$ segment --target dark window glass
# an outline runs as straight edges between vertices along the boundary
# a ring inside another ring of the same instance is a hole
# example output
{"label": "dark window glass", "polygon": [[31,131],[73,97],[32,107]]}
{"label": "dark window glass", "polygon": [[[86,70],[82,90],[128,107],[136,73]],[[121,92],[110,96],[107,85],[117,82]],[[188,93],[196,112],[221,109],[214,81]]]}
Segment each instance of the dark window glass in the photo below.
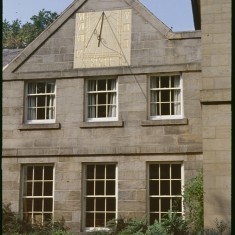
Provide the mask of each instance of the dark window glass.
{"label": "dark window glass", "polygon": [[115,181],[106,181],[106,194],[109,195],[115,195]]}
{"label": "dark window glass", "polygon": [[171,174],[172,174],[171,178],[174,179],[181,179],[181,165],[179,164],[172,164],[171,167],[171,172],[172,170]]}
{"label": "dark window glass", "polygon": [[34,192],[33,196],[42,196],[42,182],[35,182],[34,185]]}
{"label": "dark window glass", "polygon": [[96,185],[95,194],[98,195],[104,195],[104,181],[96,181]]}
{"label": "dark window glass", "polygon": [[160,178],[163,179],[169,179],[170,177],[170,169],[169,164],[161,164],[160,167]]}
{"label": "dark window glass", "polygon": [[181,195],[181,181],[179,180],[172,180],[171,182],[172,190],[172,194],[175,195]]}
{"label": "dark window glass", "polygon": [[149,191],[150,189],[150,195],[159,195],[159,181],[157,181],[153,180],[155,181],[151,180],[149,181],[150,187]]}
{"label": "dark window glass", "polygon": [[115,165],[107,165],[106,168],[106,179],[115,179],[115,175],[116,167]]}
{"label": "dark window glass", "polygon": [[87,191],[87,195],[94,195],[94,182],[92,181],[87,181],[86,189]]}
{"label": "dark window glass", "polygon": [[105,179],[105,165],[97,165],[96,168],[96,179]]}
{"label": "dark window glass", "polygon": [[160,183],[160,194],[163,195],[170,195],[170,181],[166,180],[161,180]]}
{"label": "dark window glass", "polygon": [[149,170],[150,168],[150,179],[159,179],[159,165],[157,164],[151,164]]}

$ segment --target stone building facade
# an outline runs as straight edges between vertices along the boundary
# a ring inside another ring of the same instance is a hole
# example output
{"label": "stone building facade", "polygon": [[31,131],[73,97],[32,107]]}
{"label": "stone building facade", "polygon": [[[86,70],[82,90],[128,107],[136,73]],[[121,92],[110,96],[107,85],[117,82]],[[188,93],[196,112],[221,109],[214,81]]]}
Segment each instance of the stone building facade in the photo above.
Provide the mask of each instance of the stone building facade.
{"label": "stone building facade", "polygon": [[202,111],[203,141],[203,153],[204,191],[204,215],[205,227],[209,227],[213,226],[215,219],[222,220],[229,224],[231,223],[231,79],[231,0],[209,1],[201,1],[201,28],[202,39],[201,45],[202,59],[201,63],[202,69],[202,86],[201,97]]}
{"label": "stone building facade", "polygon": [[[204,166],[206,191],[205,200],[210,199],[210,194],[223,186],[223,178],[229,186],[229,170],[224,171],[210,189],[212,171],[218,172],[213,155],[218,163],[218,168],[224,163],[230,170],[229,155],[229,98],[229,52],[226,56],[228,64],[218,68],[216,56],[223,61],[219,54],[212,57],[205,56],[212,45],[207,40],[224,40],[215,31],[211,32],[211,37],[207,37],[206,14],[202,20],[202,31],[174,33],[138,1],[126,0],[77,0],[72,3],[56,21],[4,68],[3,76],[3,202],[11,202],[12,208],[29,221],[44,221],[51,218],[59,219],[63,216],[71,230],[78,233],[105,226],[109,219],[121,217],[140,217],[147,215],[150,222],[161,217],[177,203],[178,214],[184,213],[180,194],[185,182],[196,175]],[[220,74],[219,70],[214,75],[213,66],[225,73],[226,83],[212,77]],[[216,214],[210,208],[217,209],[208,203],[205,207],[206,215]],[[227,154],[227,161],[221,161],[214,144],[219,148],[220,154]],[[229,189],[225,196],[228,213],[230,196]],[[226,46],[229,39],[229,34],[220,46]],[[217,212],[219,218],[224,218],[224,212]],[[202,13],[206,11],[207,5],[202,4]],[[224,10],[228,9],[228,5],[221,4]],[[222,120],[226,127],[218,125]],[[206,220],[206,225],[210,225],[210,219]],[[211,77],[205,71],[211,71]],[[221,87],[225,89],[217,92]]]}

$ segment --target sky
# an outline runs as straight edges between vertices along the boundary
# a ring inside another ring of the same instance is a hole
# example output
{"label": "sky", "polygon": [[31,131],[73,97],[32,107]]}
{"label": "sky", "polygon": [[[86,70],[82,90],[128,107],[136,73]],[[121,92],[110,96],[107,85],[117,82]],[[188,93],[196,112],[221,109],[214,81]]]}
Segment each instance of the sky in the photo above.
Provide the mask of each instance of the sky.
{"label": "sky", "polygon": [[[191,0],[139,0],[144,5],[165,24],[175,32],[180,31],[194,31],[193,17],[192,15]],[[39,11],[43,9],[54,12],[60,13],[64,11],[74,0],[3,0],[3,18],[10,22],[17,19],[21,20],[22,25],[28,21],[30,23],[30,19],[33,15],[37,15]]]}

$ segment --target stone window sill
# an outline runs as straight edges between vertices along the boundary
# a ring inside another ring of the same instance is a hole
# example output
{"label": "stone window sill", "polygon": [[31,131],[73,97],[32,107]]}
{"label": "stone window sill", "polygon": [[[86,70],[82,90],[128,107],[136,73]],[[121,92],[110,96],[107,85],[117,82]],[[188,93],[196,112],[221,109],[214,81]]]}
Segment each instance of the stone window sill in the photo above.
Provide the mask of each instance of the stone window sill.
{"label": "stone window sill", "polygon": [[80,124],[80,128],[111,128],[122,127],[124,126],[124,122],[122,121],[111,121],[109,122],[83,122]]}
{"label": "stone window sill", "polygon": [[21,127],[20,125],[18,129],[21,131],[39,130],[50,130],[59,129],[61,128],[61,124],[59,123],[52,123],[48,124],[22,124]]}
{"label": "stone window sill", "polygon": [[158,126],[175,125],[187,125],[188,123],[188,119],[186,118],[182,118],[184,119],[173,119],[157,120],[147,120],[141,121],[141,126]]}

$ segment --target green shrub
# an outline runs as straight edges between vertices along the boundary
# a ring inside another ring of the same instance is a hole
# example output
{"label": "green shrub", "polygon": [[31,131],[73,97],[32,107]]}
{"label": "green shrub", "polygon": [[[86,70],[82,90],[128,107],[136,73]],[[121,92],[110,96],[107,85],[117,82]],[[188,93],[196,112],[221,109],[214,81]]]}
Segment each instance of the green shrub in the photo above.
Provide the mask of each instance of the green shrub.
{"label": "green shrub", "polygon": [[204,221],[203,214],[204,213],[203,208],[203,175],[201,170],[198,175],[194,178],[190,180],[185,184],[184,189],[183,197],[186,211],[186,215],[189,232],[191,234],[203,234]]}
{"label": "green shrub", "polygon": [[3,204],[2,213],[2,229],[3,235],[72,235],[72,233],[67,232],[68,228],[68,227],[65,226],[65,222],[64,219],[55,222],[51,221],[48,221],[42,225],[43,224],[30,224],[20,219],[19,215],[11,210],[11,205],[9,204]]}

